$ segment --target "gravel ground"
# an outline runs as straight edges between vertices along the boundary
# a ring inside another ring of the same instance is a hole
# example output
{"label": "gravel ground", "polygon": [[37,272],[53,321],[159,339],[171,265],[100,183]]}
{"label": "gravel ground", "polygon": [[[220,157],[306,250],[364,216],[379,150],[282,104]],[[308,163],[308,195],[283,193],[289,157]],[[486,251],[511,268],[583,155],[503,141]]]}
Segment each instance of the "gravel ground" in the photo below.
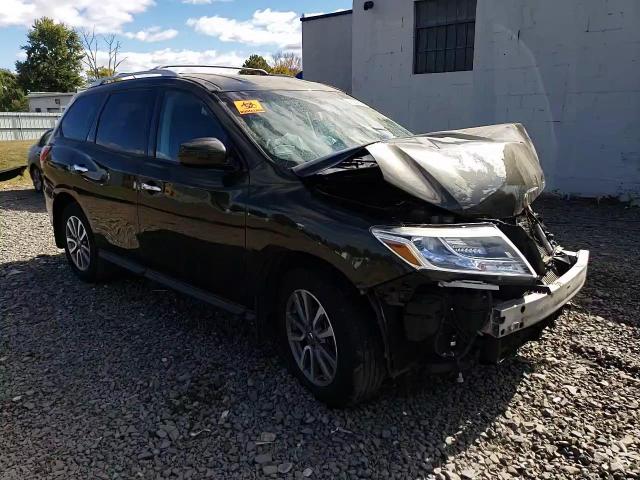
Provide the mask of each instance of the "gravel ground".
{"label": "gravel ground", "polygon": [[0,199],[0,479],[51,478],[409,478],[640,478],[640,342],[639,319],[640,210],[616,206],[545,198],[540,203],[549,224],[566,246],[591,248],[592,264],[588,285],[553,330],[547,331],[541,342],[524,347],[518,356],[496,367],[477,367],[466,375],[464,383],[417,374],[388,385],[374,402],[346,411],[329,410],[314,400],[284,371],[270,346],[257,343],[251,326],[196,301],[140,279],[126,278],[101,286],[86,285],[73,276],[62,253],[55,248],[41,197],[31,190],[3,190]]}

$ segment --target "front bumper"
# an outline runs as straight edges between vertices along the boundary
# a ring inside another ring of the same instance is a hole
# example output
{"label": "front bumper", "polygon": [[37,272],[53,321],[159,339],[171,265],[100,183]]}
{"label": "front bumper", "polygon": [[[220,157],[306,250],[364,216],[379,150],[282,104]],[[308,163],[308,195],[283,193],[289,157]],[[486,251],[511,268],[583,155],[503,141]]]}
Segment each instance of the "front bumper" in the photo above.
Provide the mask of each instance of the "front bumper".
{"label": "front bumper", "polygon": [[[497,363],[512,355],[526,342],[538,339],[546,327],[550,326],[561,312],[563,307],[579,292],[586,280],[589,252],[581,249],[577,252],[562,251],[559,257],[567,260],[571,266],[557,280],[546,283],[537,281],[529,285],[515,285],[493,279],[478,281],[461,280],[455,283],[450,279],[431,279],[430,284],[425,285],[425,272],[419,272],[380,286],[372,297],[372,303],[378,314],[378,321],[383,329],[389,372],[394,377],[415,365],[427,366],[433,370],[458,369],[464,364],[471,364],[478,360],[482,363]],[[503,296],[501,300],[493,291],[504,288]],[[518,295],[508,296],[512,291],[533,292]]]}
{"label": "front bumper", "polygon": [[547,285],[549,292],[541,293],[532,293],[520,298],[506,301],[494,306],[491,316],[491,320],[483,330],[483,333],[495,338],[499,339],[535,325],[550,317],[577,294],[584,284],[586,279],[589,254],[589,250],[581,250],[577,252],[563,252],[576,260],[573,266],[557,280]]}

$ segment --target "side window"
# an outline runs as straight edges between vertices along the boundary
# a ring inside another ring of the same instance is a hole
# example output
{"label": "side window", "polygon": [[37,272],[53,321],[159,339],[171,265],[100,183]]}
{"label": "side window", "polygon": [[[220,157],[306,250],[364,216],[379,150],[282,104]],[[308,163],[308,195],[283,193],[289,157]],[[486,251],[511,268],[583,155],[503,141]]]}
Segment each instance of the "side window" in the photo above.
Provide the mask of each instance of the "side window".
{"label": "side window", "polygon": [[148,124],[153,105],[153,95],[151,91],[133,90],[114,93],[110,95],[99,119],[96,136],[96,143],[109,148],[137,154],[144,154],[146,150]]}
{"label": "side window", "polygon": [[87,94],[76,99],[69,108],[62,120],[60,129],[63,137],[82,141],[86,140],[87,135],[95,119],[103,99],[103,95],[99,94]]}
{"label": "side window", "polygon": [[182,143],[198,138],[207,137],[214,137],[227,144],[227,137],[221,125],[204,103],[191,93],[175,90],[168,90],[164,96],[158,128],[156,151],[156,157],[177,162],[179,148]]}
{"label": "side window", "polygon": [[43,146],[46,145],[50,138],[52,133],[52,130],[48,130],[50,131],[45,132],[42,136],[39,143],[39,146]]}

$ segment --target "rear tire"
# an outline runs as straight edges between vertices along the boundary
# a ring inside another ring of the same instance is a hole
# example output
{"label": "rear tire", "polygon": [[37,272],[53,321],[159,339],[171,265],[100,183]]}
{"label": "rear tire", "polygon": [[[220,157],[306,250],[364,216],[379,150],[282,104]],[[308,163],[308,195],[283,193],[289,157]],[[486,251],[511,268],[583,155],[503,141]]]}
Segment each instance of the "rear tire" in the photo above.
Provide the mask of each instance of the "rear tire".
{"label": "rear tire", "polygon": [[30,174],[34,188],[36,192],[42,192],[43,188],[43,184],[42,173],[40,169],[36,166],[32,166],[30,170]]}
{"label": "rear tire", "polygon": [[386,375],[383,352],[375,315],[353,288],[329,272],[295,269],[286,274],[280,290],[278,309],[279,342],[284,359],[290,370],[306,388],[312,392],[316,398],[332,407],[343,407],[356,404],[372,397],[379,389]]}
{"label": "rear tire", "polygon": [[95,283],[108,279],[116,268],[98,256],[98,251],[90,225],[80,206],[74,202],[64,208],[57,228],[61,229],[65,244],[64,248],[68,262],[75,274],[85,282]]}

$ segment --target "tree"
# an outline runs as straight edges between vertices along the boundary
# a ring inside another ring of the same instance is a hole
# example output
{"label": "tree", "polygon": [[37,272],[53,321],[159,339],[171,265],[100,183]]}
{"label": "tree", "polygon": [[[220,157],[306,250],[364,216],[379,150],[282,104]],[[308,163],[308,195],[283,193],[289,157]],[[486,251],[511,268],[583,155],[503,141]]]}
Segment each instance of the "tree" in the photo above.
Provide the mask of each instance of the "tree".
{"label": "tree", "polygon": [[276,52],[273,56],[273,66],[271,69],[271,73],[276,74],[281,74],[294,76],[302,70],[302,58],[293,52]]}
{"label": "tree", "polygon": [[[95,35],[95,30],[90,31],[81,31],[82,43],[84,51],[82,60],[87,69],[87,78],[89,82],[102,78],[114,75],[120,65],[126,58],[118,59],[121,47],[120,41],[113,35],[99,37]],[[99,49],[100,39],[105,44],[107,65],[101,65],[99,58],[102,56]]]}
{"label": "tree", "polygon": [[[245,61],[242,66],[246,68],[252,68],[261,69],[270,72],[271,68],[265,58],[261,56],[256,54],[251,54]],[[241,73],[251,74],[256,72],[246,71],[241,71]]]}
{"label": "tree", "polygon": [[99,79],[110,77],[115,75],[116,73],[115,71],[103,66],[97,68],[97,70],[92,72],[87,72],[87,83],[91,83],[96,81]]}
{"label": "tree", "polygon": [[5,69],[0,69],[0,111],[10,111],[15,112],[28,110],[28,102],[23,90],[19,87],[16,75],[10,71]]}
{"label": "tree", "polygon": [[116,71],[107,67],[101,66],[103,67],[99,67],[94,78],[95,79],[104,78],[112,76],[116,74]]}
{"label": "tree", "polygon": [[26,53],[26,61],[16,61],[19,85],[26,91],[48,91],[71,92],[84,83],[81,76],[82,68],[83,48],[79,37],[76,32],[65,25],[56,23],[50,18],[44,17],[36,20],[28,34],[27,44],[21,47]]}

